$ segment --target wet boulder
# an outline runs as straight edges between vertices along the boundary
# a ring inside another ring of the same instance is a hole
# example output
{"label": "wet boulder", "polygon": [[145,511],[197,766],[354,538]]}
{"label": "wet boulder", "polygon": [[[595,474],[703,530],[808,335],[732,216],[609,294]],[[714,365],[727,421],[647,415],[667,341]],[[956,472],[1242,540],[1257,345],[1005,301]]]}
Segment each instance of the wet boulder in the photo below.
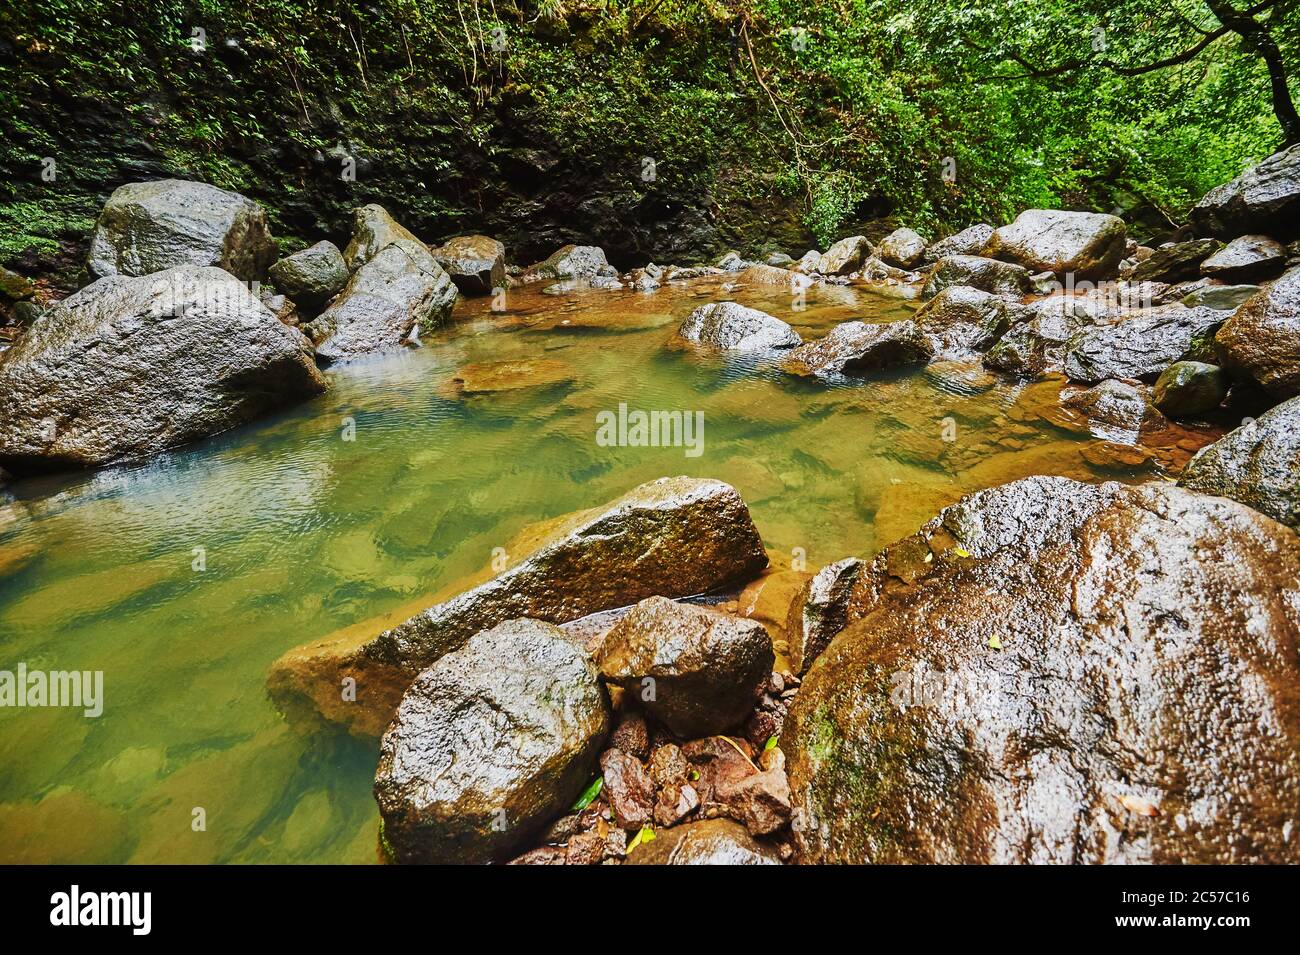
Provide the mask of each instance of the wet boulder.
{"label": "wet boulder", "polygon": [[853,236],[836,241],[820,258],[814,269],[824,275],[847,275],[858,270],[867,257],[873,254],[873,246],[864,236]]}
{"label": "wet boulder", "polygon": [[1067,429],[1089,434],[1107,441],[1122,444],[1136,444],[1141,433],[1163,430],[1169,423],[1153,405],[1145,387],[1134,382],[1109,379],[1089,388],[1068,387],[1062,389],[1060,398],[1061,414],[1048,416],[1051,422]]}
{"label": "wet boulder", "polygon": [[507,282],[504,244],[494,239],[480,234],[452,238],[440,247],[432,249],[433,256],[448,274],[461,293],[467,296],[485,295],[492,294],[494,289],[505,287]]}
{"label": "wet boulder", "polygon": [[678,603],[664,597],[652,597],[638,603],[607,634],[597,654],[597,664],[604,677],[638,699],[648,715],[678,735],[687,738],[725,732],[744,722],[766,685],[775,659],[771,638],[762,624],[701,606]]}
{"label": "wet boulder", "polygon": [[882,324],[870,324],[858,321],[844,322],[838,325],[824,338],[805,344],[789,353],[786,367],[791,373],[820,376],[858,376],[881,370],[928,362],[933,354],[933,345],[912,319]]}
{"label": "wet boulder", "polygon": [[994,227],[986,223],[981,223],[969,227],[953,235],[932,244],[926,250],[925,260],[933,262],[948,256],[979,256],[984,246],[992,236]]}
{"label": "wet boulder", "polygon": [[244,281],[262,280],[277,254],[262,207],[243,196],[204,183],[169,179],[157,181],[125,184],[114,191],[100,213],[90,240],[87,268],[92,278],[116,275],[141,276],[182,266],[216,266]]}
{"label": "wet boulder", "polygon": [[1222,311],[1233,311],[1259,291],[1260,286],[1251,284],[1234,285],[1204,284],[1187,293],[1180,301],[1187,307],[1203,306]]}
{"label": "wet boulder", "polygon": [[545,279],[588,278],[603,274],[610,267],[603,250],[595,246],[579,246],[570,244],[562,247],[545,260],[529,268],[524,277],[526,281]]}
{"label": "wet boulder", "polygon": [[954,286],[967,286],[994,294],[1017,298],[1032,291],[1030,271],[1023,266],[977,255],[951,255],[939,259],[928,274],[920,296],[924,300],[932,298],[946,288]]}
{"label": "wet boulder", "polygon": [[[375,737],[389,720],[400,697],[415,675],[477,632],[506,620],[523,616],[559,623],[636,603],[652,595],[689,596],[748,581],[766,567],[767,557],[743,500],[733,488],[719,481],[679,477],[649,482],[602,506],[569,514],[528,528],[505,546],[508,562],[500,572],[487,571],[410,619],[381,632],[364,624],[288,652],[273,665],[267,686],[279,709],[292,719],[337,722],[359,737]],[[346,680],[357,691],[350,700],[339,692]]]}
{"label": "wet boulder", "polygon": [[1206,276],[1228,282],[1254,282],[1273,277],[1282,271],[1287,261],[1287,251],[1280,243],[1264,235],[1245,235],[1234,239],[1221,249],[1205,259],[1201,266],[1201,272]]}
{"label": "wet boulder", "polygon": [[623,829],[638,829],[650,823],[655,810],[656,796],[654,784],[642,763],[636,758],[616,748],[610,748],[600,756],[600,769],[603,779],[601,795],[608,802],[616,824]]}
{"label": "wet boulder", "polygon": [[1300,530],[1300,422],[1300,396],[1279,404],[1254,420],[1249,420],[1197,453],[1183,471],[1179,483],[1190,489],[1239,501],[1293,528]]}
{"label": "wet boulder", "polygon": [[876,253],[879,258],[887,264],[903,269],[912,270],[921,264],[925,257],[926,247],[925,239],[916,232],[907,228],[899,228],[887,235],[881,242]]}
{"label": "wet boulder", "polygon": [[317,312],[348,283],[349,271],[342,253],[331,241],[321,241],[312,246],[280,259],[270,268],[268,276],[275,286],[301,308],[309,312]]}
{"label": "wet boulder", "polygon": [[1033,378],[1061,370],[1069,340],[1083,327],[1112,315],[1109,309],[1095,301],[1071,296],[1054,296],[1028,306],[1027,317],[1018,318],[985,355],[983,361],[986,366],[1022,377]]}
{"label": "wet boulder", "polygon": [[393,720],[382,738],[374,791],[383,821],[383,840],[394,861],[405,863],[482,863],[507,859],[575,801],[590,778],[611,721],[605,691],[587,653],[555,625],[518,618],[481,632],[419,674],[403,697]]}
{"label": "wet boulder", "polygon": [[310,344],[297,330],[284,325],[238,280],[219,268],[184,266],[140,277],[118,275],[102,278],[46,310],[0,363],[0,466],[14,474],[97,466],[157,452],[242,425],[270,411],[324,392],[327,383],[316,368]]}
{"label": "wet boulder", "polygon": [[876,557],[857,588],[851,623],[812,666],[790,708],[781,740],[791,787],[800,861],[815,863],[1296,863],[1300,845],[1291,833],[1300,796],[1300,711],[1294,706],[1300,671],[1300,536],[1243,504],[1158,483],[1134,487],[1034,476],[970,495]]}
{"label": "wet boulder", "polygon": [[695,309],[679,327],[678,334],[683,339],[721,349],[752,352],[793,348],[803,343],[802,339],[789,324],[757,309],[747,307],[734,302],[709,303]]}
{"label": "wet boulder", "polygon": [[457,295],[456,287],[426,247],[417,241],[399,238],[368,255],[330,307],[304,328],[316,344],[318,357],[325,363],[332,364],[400,350],[448,319]]}
{"label": "wet boulder", "polygon": [[1286,239],[1300,235],[1300,145],[1295,145],[1271,156],[1231,181],[1208,192],[1189,215],[1198,233],[1229,239],[1249,233],[1263,233]]}
{"label": "wet boulder", "polygon": [[958,358],[986,350],[1005,333],[1013,320],[1029,311],[999,296],[966,286],[952,286],[942,291],[923,305],[914,316],[914,321],[933,343],[935,356],[943,358]]}
{"label": "wet boulder", "polygon": [[368,262],[383,249],[397,242],[404,242],[413,245],[423,245],[416,236],[400,224],[379,204],[368,204],[353,210],[353,229],[351,239],[343,254],[349,270],[355,271]]}
{"label": "wet boulder", "polygon": [[1060,280],[1070,273],[1077,280],[1109,279],[1115,276],[1126,249],[1127,234],[1124,222],[1116,216],[1096,213],[1033,209],[1021,213],[1013,223],[995,230],[983,251],[983,255],[1020,264],[1032,273],[1051,272]]}
{"label": "wet boulder", "polygon": [[726,819],[712,819],[682,825],[657,832],[653,840],[640,845],[628,855],[627,865],[782,865],[779,855],[775,849],[754,840],[743,826]]}
{"label": "wet boulder", "polygon": [[1229,380],[1222,368],[1208,363],[1192,361],[1181,361],[1173,364],[1160,375],[1153,388],[1153,399],[1156,406],[1164,413],[1175,418],[1188,417],[1203,414],[1218,408],[1227,396]]}
{"label": "wet boulder", "polygon": [[781,287],[788,289],[793,293],[810,287],[818,280],[811,276],[785,269],[762,264],[755,264],[748,267],[736,275],[738,281],[750,285]]}
{"label": "wet boulder", "polygon": [[1108,378],[1131,378],[1152,381],[1170,365],[1188,355],[1196,340],[1207,335],[1223,321],[1223,312],[1207,308],[1190,308],[1178,304],[1150,309],[1137,310],[1111,321],[1084,327],[1072,337],[1066,348],[1064,370],[1072,380],[1093,384]]}
{"label": "wet boulder", "polygon": [[1220,328],[1213,341],[1228,370],[1252,380],[1276,398],[1288,398],[1300,393],[1300,268],[1294,268],[1243,304]]}
{"label": "wet boulder", "polygon": [[1171,283],[1193,280],[1199,275],[1202,263],[1222,248],[1222,243],[1212,239],[1195,239],[1185,242],[1173,243],[1155,250],[1146,258],[1135,266],[1129,276],[1131,282],[1152,281]]}
{"label": "wet boulder", "polygon": [[33,298],[36,293],[36,287],[29,279],[0,265],[0,301],[19,302]]}
{"label": "wet boulder", "polygon": [[790,609],[790,617],[785,628],[789,647],[788,658],[795,674],[801,677],[846,623],[848,598],[852,587],[864,565],[859,558],[846,558],[824,567],[806,583]]}

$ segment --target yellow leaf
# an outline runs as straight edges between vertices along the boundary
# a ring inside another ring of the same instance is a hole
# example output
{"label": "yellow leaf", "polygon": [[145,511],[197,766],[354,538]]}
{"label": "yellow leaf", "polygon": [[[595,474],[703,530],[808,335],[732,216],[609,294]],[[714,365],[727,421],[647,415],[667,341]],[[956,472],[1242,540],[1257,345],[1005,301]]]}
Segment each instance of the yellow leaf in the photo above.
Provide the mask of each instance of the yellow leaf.
{"label": "yellow leaf", "polygon": [[960,546],[955,546],[953,549],[955,553],[959,556],[963,558],[970,558],[972,554]]}
{"label": "yellow leaf", "polygon": [[989,637],[988,646],[991,649],[998,650],[1002,650],[1002,644],[1000,638],[996,635]]}

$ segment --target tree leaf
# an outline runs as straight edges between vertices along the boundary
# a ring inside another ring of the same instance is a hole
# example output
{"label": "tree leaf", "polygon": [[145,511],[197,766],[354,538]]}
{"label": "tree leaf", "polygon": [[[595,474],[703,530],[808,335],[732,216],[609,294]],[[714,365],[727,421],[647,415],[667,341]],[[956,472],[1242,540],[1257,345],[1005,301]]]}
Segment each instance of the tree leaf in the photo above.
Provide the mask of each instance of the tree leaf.
{"label": "tree leaf", "polygon": [[572,808],[571,812],[579,812],[588,807],[600,793],[603,787],[603,775],[595,778],[593,782],[584,790],[577,801]]}

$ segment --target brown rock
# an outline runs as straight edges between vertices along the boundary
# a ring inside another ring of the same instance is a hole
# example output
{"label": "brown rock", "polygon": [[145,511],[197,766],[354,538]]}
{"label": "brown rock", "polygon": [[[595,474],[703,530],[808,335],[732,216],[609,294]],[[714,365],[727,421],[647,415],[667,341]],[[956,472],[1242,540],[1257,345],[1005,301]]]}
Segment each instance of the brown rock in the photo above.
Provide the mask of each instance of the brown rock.
{"label": "brown rock", "polygon": [[638,760],[616,749],[611,749],[602,754],[600,763],[604,778],[602,793],[609,802],[617,824],[623,829],[639,829],[651,820],[655,802],[654,786],[644,767]]}
{"label": "brown rock", "polygon": [[[518,616],[562,622],[637,602],[651,594],[684,595],[703,593],[750,578],[766,565],[767,557],[744,503],[734,489],[720,482],[681,477],[650,482],[607,504],[530,527],[506,547],[510,564],[498,574],[486,571],[469,587],[388,630],[364,623],[319,642],[290,651],[273,664],[267,687],[281,712],[294,719],[324,718],[362,737],[379,735],[404,691],[420,670],[479,631]],[[350,680],[355,681],[355,699],[343,694]]]}
{"label": "brown rock", "polygon": [[640,602],[609,631],[596,659],[605,678],[637,696],[646,712],[680,736],[687,737],[722,731],[742,722],[766,683],[775,659],[770,638],[762,625],[701,606],[678,603],[663,597],[652,597]]}
{"label": "brown rock", "polygon": [[717,797],[726,807],[731,816],[744,824],[752,835],[768,835],[784,827],[791,819],[791,794],[785,771],[771,769],[736,780],[730,780],[716,791]]}
{"label": "brown rock", "polygon": [[673,782],[664,787],[660,792],[654,810],[654,820],[657,825],[665,828],[674,826],[697,809],[700,803],[699,795],[693,786],[688,783]]}
{"label": "brown rock", "polygon": [[769,846],[756,842],[742,826],[728,820],[718,819],[686,824],[658,833],[653,841],[643,843],[629,855],[627,862],[634,865],[780,865],[781,861],[778,852]]}
{"label": "brown rock", "polygon": [[634,713],[624,715],[611,737],[610,744],[628,755],[643,761],[650,757],[650,737],[648,727],[643,716]]}
{"label": "brown rock", "polygon": [[1283,399],[1300,394],[1300,268],[1293,268],[1267,288],[1254,295],[1232,315],[1215,336],[1215,343],[1229,370],[1253,380],[1276,398]]}

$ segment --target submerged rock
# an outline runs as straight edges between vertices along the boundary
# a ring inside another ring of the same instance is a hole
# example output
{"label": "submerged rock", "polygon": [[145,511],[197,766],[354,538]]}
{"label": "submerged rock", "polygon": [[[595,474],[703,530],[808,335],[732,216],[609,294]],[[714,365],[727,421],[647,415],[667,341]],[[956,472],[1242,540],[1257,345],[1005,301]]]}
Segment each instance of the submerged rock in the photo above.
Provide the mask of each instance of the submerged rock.
{"label": "submerged rock", "polygon": [[1227,395],[1229,382],[1227,376],[1220,367],[1207,363],[1191,361],[1179,361],[1167,368],[1158,378],[1153,389],[1154,404],[1166,414],[1176,418],[1199,415],[1211,411],[1220,406]]}
{"label": "submerged rock", "polygon": [[744,271],[737,274],[737,279],[743,283],[787,288],[792,292],[810,287],[815,281],[812,277],[785,269],[761,264],[748,266]]}
{"label": "submerged rock", "polygon": [[277,254],[262,207],[242,195],[199,182],[169,179],[151,182],[129,183],[116,188],[101,212],[90,240],[87,270],[93,278],[115,275],[142,276],[182,266],[215,266],[244,281],[262,280]]}
{"label": "submerged rock", "polygon": [[1199,233],[1230,239],[1247,233],[1260,232],[1288,239],[1300,233],[1300,145],[1295,145],[1271,156],[1231,181],[1208,192],[1190,214],[1192,223]]}
{"label": "submerged rock", "polygon": [[641,601],[608,632],[596,658],[603,675],[640,701],[646,712],[678,735],[687,738],[727,731],[744,721],[767,683],[775,659],[770,637],[762,624],[700,606],[681,604],[660,596]]}
{"label": "submerged rock", "polygon": [[1248,420],[1239,427],[1197,453],[1183,471],[1179,483],[1190,489],[1239,501],[1293,528],[1300,530],[1300,424],[1300,396],[1279,404],[1254,420]]}
{"label": "submerged rock", "polygon": [[925,257],[926,247],[925,240],[915,231],[905,228],[899,228],[892,232],[881,241],[876,253],[880,259],[889,265],[908,270],[914,269],[921,264]]}
{"label": "submerged rock", "polygon": [[1300,843],[1290,837],[1300,796],[1300,716],[1293,704],[1300,678],[1300,540],[1293,531],[1240,504],[1157,483],[1134,487],[1035,477],[972,494],[875,558],[856,591],[852,621],[811,668],[790,708],[781,740],[794,799],[794,836],[806,863],[1227,863],[1300,861]]}
{"label": "submerged rock", "polygon": [[931,261],[950,256],[979,256],[984,246],[992,236],[994,229],[991,224],[981,223],[969,227],[953,235],[932,244],[926,251],[925,259]]}
{"label": "submerged rock", "polygon": [[792,348],[801,344],[802,339],[789,324],[757,309],[747,307],[734,302],[710,303],[695,309],[680,326],[677,334],[686,340],[728,350],[747,351],[763,351]]}
{"label": "submerged rock", "polygon": [[505,247],[501,242],[484,235],[470,235],[451,239],[441,246],[431,250],[434,257],[450,277],[461,293],[468,296],[492,294],[494,289],[506,287]]}
{"label": "submerged rock", "polygon": [[1065,354],[1064,371],[1073,380],[1091,384],[1109,378],[1130,378],[1152,380],[1168,367],[1188,354],[1197,339],[1210,333],[1224,318],[1218,310],[1174,305],[1138,311],[1112,321],[1083,328],[1071,338]]}
{"label": "submerged rock", "polygon": [[0,460],[0,466],[15,474],[101,465],[170,448],[244,424],[269,411],[324,392],[327,383],[315,367],[310,343],[296,330],[279,322],[240,281],[219,268],[185,266],[141,277],[118,275],[98,280],[47,310],[0,362]]}
{"label": "submerged rock", "polygon": [[556,626],[519,618],[474,635],[462,648],[445,655],[414,679],[382,740],[374,791],[383,820],[383,837],[395,861],[405,863],[477,863],[505,860],[576,800],[589,779],[610,724],[606,695],[588,655]]}
{"label": "submerged rock", "polygon": [[1287,260],[1287,251],[1281,244],[1264,235],[1245,235],[1234,239],[1202,263],[1201,270],[1204,275],[1225,281],[1236,282],[1253,282],[1272,277],[1283,270]]}
{"label": "submerged rock", "polygon": [[781,865],[781,860],[775,849],[755,841],[743,826],[727,819],[713,819],[690,823],[657,832],[653,841],[644,842],[628,855],[627,865]]}
{"label": "submerged rock", "polygon": [[459,369],[452,381],[455,392],[461,395],[476,395],[505,392],[564,384],[573,381],[575,376],[572,368],[564,362],[552,359],[538,358],[521,359],[466,364]]}
{"label": "submerged rock", "polygon": [[1070,273],[1078,280],[1106,279],[1114,276],[1125,251],[1127,234],[1123,220],[1108,214],[1032,209],[1021,213],[1013,223],[995,230],[983,251],[984,255],[1020,264],[1032,272],[1050,271],[1060,280]]}
{"label": "submerged rock", "polygon": [[1300,268],[1294,268],[1243,304],[1224,324],[1215,337],[1215,344],[1229,370],[1247,377],[1278,399],[1300,394]]}
{"label": "submerged rock", "polygon": [[927,276],[921,295],[922,300],[933,298],[946,288],[954,286],[967,286],[994,294],[1017,298],[1031,291],[1031,272],[1020,265],[975,255],[952,255],[939,258]]}
{"label": "submerged rock", "polygon": [[377,250],[370,252],[330,307],[304,328],[317,344],[317,354],[325,363],[336,363],[400,350],[447,319],[457,295],[455,286],[425,246],[417,241],[398,238]]}
{"label": "submerged rock", "polygon": [[890,368],[928,362],[933,354],[933,345],[913,320],[904,320],[882,324],[870,324],[858,321],[843,322],[835,327],[826,337],[803,345],[790,353],[786,366],[789,371],[796,374],[856,376]]}
{"label": "submerged rock", "polygon": [[318,311],[348,283],[349,271],[342,253],[332,242],[322,241],[310,247],[280,259],[269,270],[269,279],[297,305],[310,312]]}
{"label": "submerged rock", "polygon": [[[600,507],[577,512],[529,528],[506,547],[509,563],[505,569],[379,635],[363,627],[290,651],[273,665],[267,686],[281,711],[294,718],[317,717],[341,724],[359,737],[378,736],[414,676],[445,653],[462,645],[472,634],[508,619],[525,616],[560,623],[605,610],[628,606],[653,595],[686,596],[707,592],[752,578],[767,564],[767,557],[744,502],[732,487],[717,481],[679,477],[649,482]],[[339,689],[347,679],[355,680],[355,700],[344,699]]]}

